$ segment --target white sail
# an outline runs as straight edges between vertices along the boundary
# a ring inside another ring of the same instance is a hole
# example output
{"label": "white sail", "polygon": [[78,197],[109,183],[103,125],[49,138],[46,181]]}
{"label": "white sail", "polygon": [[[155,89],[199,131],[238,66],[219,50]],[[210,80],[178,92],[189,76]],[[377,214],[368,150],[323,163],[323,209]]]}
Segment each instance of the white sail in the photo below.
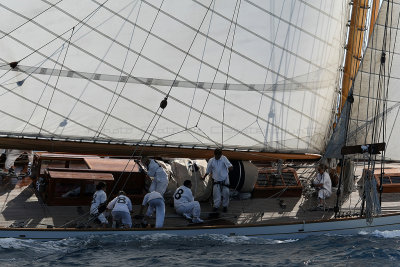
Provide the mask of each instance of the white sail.
{"label": "white sail", "polygon": [[[180,145],[199,147],[219,146],[258,151],[323,152],[332,121],[338,84],[339,68],[342,62],[348,8],[347,1],[327,0],[253,1],[167,0],[151,1],[41,0],[9,0],[0,2],[0,133],[4,136],[35,136],[73,140],[95,140],[122,143],[146,143],[175,146]],[[167,96],[168,104],[164,111],[159,108],[160,102]],[[9,62],[19,62],[17,68],[11,69]]]}
{"label": "white sail", "polygon": [[[354,87],[352,93],[354,98],[349,117],[349,124],[347,132],[347,145],[360,145],[383,142],[387,143],[385,155],[387,159],[400,160],[400,152],[398,148],[400,145],[400,125],[398,120],[400,108],[400,94],[399,87],[400,85],[398,71],[400,68],[400,46],[396,43],[398,40],[400,1],[383,1],[373,32],[371,36],[360,68],[354,83]],[[345,139],[343,134],[346,125],[344,122],[348,113],[349,104],[348,102],[343,112],[345,116],[339,124],[339,126],[344,126],[338,131],[338,135],[334,138],[336,146],[328,148],[331,157],[334,150],[337,158]],[[381,60],[383,51],[385,55],[385,61],[381,65]]]}

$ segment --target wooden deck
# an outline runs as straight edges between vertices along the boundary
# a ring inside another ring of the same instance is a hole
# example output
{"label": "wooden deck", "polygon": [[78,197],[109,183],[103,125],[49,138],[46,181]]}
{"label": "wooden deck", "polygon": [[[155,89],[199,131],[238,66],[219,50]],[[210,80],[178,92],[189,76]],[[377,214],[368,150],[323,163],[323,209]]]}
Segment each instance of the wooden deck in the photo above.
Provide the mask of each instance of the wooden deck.
{"label": "wooden deck", "polygon": [[[77,227],[85,225],[89,219],[89,206],[48,206],[42,203],[33,186],[31,179],[27,177],[20,180],[14,178],[2,180],[0,186],[0,227],[31,227],[36,228],[59,227]],[[303,193],[302,197],[269,198],[265,199],[231,200],[228,213],[220,212],[219,218],[208,218],[211,211],[211,202],[202,202],[202,218],[206,220],[205,224],[209,225],[222,224],[237,224],[278,223],[324,219],[328,219],[334,216],[333,208],[336,202],[336,195],[334,191],[326,203],[327,210],[316,210],[317,201],[314,195]],[[359,189],[355,186],[353,192],[347,196],[341,205],[341,214],[348,215],[359,213],[361,204]],[[387,193],[382,195],[382,214],[400,212],[400,193]],[[167,204],[166,211],[165,226],[186,226],[189,222],[175,213],[173,207]],[[296,170],[304,185],[314,176],[314,169],[306,166]],[[361,176],[362,166],[358,166],[356,172],[356,182]],[[138,214],[140,206],[136,204],[133,209],[133,215]],[[385,167],[400,167],[400,164],[393,164]],[[141,222],[134,219],[134,225]],[[90,227],[97,227],[93,223]],[[285,205],[281,205],[282,200]]]}

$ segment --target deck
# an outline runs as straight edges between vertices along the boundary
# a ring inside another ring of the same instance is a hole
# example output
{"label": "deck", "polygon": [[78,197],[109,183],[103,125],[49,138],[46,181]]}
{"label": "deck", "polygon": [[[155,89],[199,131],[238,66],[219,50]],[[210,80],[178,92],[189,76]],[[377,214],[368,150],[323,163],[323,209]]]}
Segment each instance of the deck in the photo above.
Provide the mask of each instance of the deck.
{"label": "deck", "polygon": [[[87,224],[89,217],[89,206],[48,206],[43,203],[34,188],[30,177],[20,179],[15,178],[3,179],[0,185],[0,227],[25,227],[29,228],[80,227],[86,226],[97,227],[94,223]],[[227,213],[220,212],[219,217],[208,217],[211,213],[211,202],[201,202],[202,216],[205,221],[205,225],[253,224],[266,223],[282,223],[299,222],[313,220],[328,219],[334,217],[333,208],[336,202],[336,192],[326,201],[326,210],[316,210],[317,202],[316,197],[304,192],[301,197],[288,197],[240,200],[232,199]],[[359,213],[361,204],[359,188],[355,186],[353,191],[347,196],[341,205],[341,214],[349,217]],[[400,193],[384,193],[382,197],[382,214],[400,212]],[[174,208],[166,204],[166,210],[165,227],[184,227],[191,223],[175,213]],[[297,169],[298,174],[304,184],[311,179],[315,173],[310,166],[304,166]],[[362,166],[356,168],[356,183],[361,176]],[[140,206],[136,204],[133,209],[133,215],[138,214]],[[389,164],[385,167],[400,168],[400,164]],[[132,224],[139,224],[140,220],[134,219]]]}

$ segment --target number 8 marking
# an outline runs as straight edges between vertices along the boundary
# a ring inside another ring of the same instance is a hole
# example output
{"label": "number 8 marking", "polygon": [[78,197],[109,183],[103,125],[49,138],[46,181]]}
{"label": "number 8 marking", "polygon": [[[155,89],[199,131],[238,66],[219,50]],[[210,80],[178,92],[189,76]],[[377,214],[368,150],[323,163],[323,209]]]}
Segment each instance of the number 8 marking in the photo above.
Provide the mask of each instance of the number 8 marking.
{"label": "number 8 marking", "polygon": [[176,200],[180,199],[182,195],[183,191],[183,189],[179,189],[176,193],[174,197]]}

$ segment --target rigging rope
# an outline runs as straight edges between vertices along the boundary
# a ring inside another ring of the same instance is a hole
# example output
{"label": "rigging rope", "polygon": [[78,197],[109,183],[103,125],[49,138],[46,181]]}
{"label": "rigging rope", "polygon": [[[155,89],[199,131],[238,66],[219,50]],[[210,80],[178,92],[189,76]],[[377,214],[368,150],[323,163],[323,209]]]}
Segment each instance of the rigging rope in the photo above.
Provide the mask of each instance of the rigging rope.
{"label": "rigging rope", "polygon": [[190,106],[188,117],[187,116],[186,129],[188,126],[189,121],[191,114],[195,96],[198,88],[200,77],[200,75],[203,64],[208,39],[211,27],[211,24],[215,10],[215,1],[213,1],[213,5],[209,23],[208,22],[208,27],[205,40],[200,63],[199,68],[197,75],[195,88],[193,94]]}
{"label": "rigging rope", "polygon": [[[231,126],[227,125],[225,126],[238,133],[239,133],[248,138],[258,142],[257,140],[246,134],[242,131],[239,131]],[[253,115],[252,113],[230,101],[226,101],[228,102],[233,106],[248,114]],[[140,80],[139,80],[140,82],[145,84],[151,88],[152,89],[161,93],[162,93],[162,91],[153,86],[147,85],[144,81]],[[172,98],[176,101],[183,105],[187,106],[187,104],[177,99],[170,96]],[[91,82],[104,89],[109,90],[109,89],[102,86],[97,83],[94,82],[96,81],[91,80]],[[206,114],[202,114],[212,120],[217,121],[215,118],[210,115]],[[75,74],[85,79],[89,79],[77,72],[73,72],[74,76]],[[85,53],[90,55],[91,56],[95,56],[92,54],[90,54],[86,51],[78,47],[74,47],[78,49],[79,49]],[[290,132],[286,132],[290,135],[296,138],[298,138],[297,136]],[[136,105],[138,105],[139,104],[135,103],[129,99],[126,99]],[[211,95],[215,96],[219,98],[217,95],[211,92]],[[109,64],[106,64],[114,68],[117,68]],[[278,127],[280,126],[275,125],[272,126],[280,128]],[[193,110],[195,110],[200,113],[200,111],[196,109]],[[137,78],[131,76],[132,78],[137,79]],[[306,143],[308,141],[302,140]],[[64,68],[68,69],[65,65]],[[303,115],[307,117],[307,115],[303,114]],[[172,123],[176,123],[173,120]],[[311,143],[310,146],[314,146]],[[165,118],[163,118],[167,120],[169,119]],[[141,107],[144,108],[146,107]]]}
{"label": "rigging rope", "polygon": [[[107,55],[108,55],[112,47],[115,43],[116,38],[118,37],[122,30],[127,20],[127,19],[123,21],[123,23],[120,28],[116,34],[116,36],[109,46],[105,52],[103,56],[96,67],[95,72],[100,68]],[[78,100],[80,100],[83,95],[88,87],[90,83],[89,79],[70,111],[65,118],[68,120],[73,111],[77,105],[78,104]],[[119,84],[117,83],[112,95],[112,97],[109,103],[109,105],[104,113],[104,115],[99,127],[100,128],[102,124],[104,118],[107,114],[110,106],[113,100],[114,96]],[[125,60],[122,67],[121,66],[121,71],[119,77],[123,76],[122,75],[122,71],[124,68],[126,62],[126,58],[125,56]],[[130,11],[130,12],[127,17],[128,18],[129,18],[133,11],[135,7],[135,4]],[[62,134],[65,128],[64,126],[60,134],[61,135]],[[98,137],[97,132],[94,135],[94,137]],[[121,80],[119,79],[118,78],[118,82]],[[105,121],[103,126],[104,127],[105,125]],[[132,39],[133,35],[132,37],[131,35],[131,41]]]}
{"label": "rigging rope", "polygon": [[[237,134],[244,134],[244,130],[242,131],[236,131]],[[297,138],[299,137],[294,135],[295,138]],[[306,140],[302,140],[302,141],[307,142]],[[246,135],[244,136],[248,137],[250,136]],[[226,103],[228,103],[227,101]]]}
{"label": "rigging rope", "polygon": [[[98,58],[81,48],[76,46],[72,43],[72,45],[76,48],[89,55],[96,58],[97,60],[101,60]],[[163,93],[162,91],[153,86],[150,86],[143,81],[140,80],[140,83],[143,83],[150,87],[152,89],[157,91],[161,93]],[[245,112],[251,114],[248,110],[243,109],[242,107],[238,106],[233,103],[231,103],[232,105]],[[103,62],[107,65],[120,71],[122,69],[117,68],[114,66],[106,62]],[[187,104],[179,100],[180,99],[172,98],[176,101],[183,105],[187,106]],[[255,141],[257,141],[257,140],[248,135],[247,135],[243,133],[243,135]],[[209,118],[215,121],[217,121],[215,118],[209,115],[205,115]],[[237,131],[236,129],[228,125],[226,126],[235,131]],[[149,60],[154,63],[154,62],[147,58],[143,56],[145,59]],[[103,34],[101,32],[95,31],[98,32],[99,34]],[[85,24],[86,26],[90,28],[91,27]],[[137,79],[137,78],[130,76],[131,77],[135,79]],[[108,37],[109,36],[104,36],[104,33],[103,35],[104,37]],[[78,74],[79,75],[78,73],[74,72],[74,74]],[[121,44],[119,43],[119,45],[123,45]],[[214,95],[216,94],[210,93]],[[198,110],[195,111],[199,112]]]}
{"label": "rigging rope", "polygon": [[[17,85],[14,89],[9,89],[0,84],[0,86],[8,92],[13,94],[21,98],[22,99],[40,107],[44,109],[46,109],[46,107],[36,102],[31,99],[28,98],[13,91],[15,89],[19,87]],[[95,129],[90,128],[88,125],[83,124],[78,121],[70,119],[70,121],[83,128],[91,132],[95,132]],[[131,126],[138,130],[142,131],[144,130],[124,120],[115,117],[113,118],[129,126]],[[69,97],[75,99],[75,97],[57,88],[52,85],[47,85],[52,88],[58,92],[64,94],[64,95]],[[104,111],[88,103],[81,100],[81,103],[99,112],[104,112]],[[62,114],[59,113],[54,110],[50,109],[48,110],[51,111],[51,112],[61,118],[63,118]],[[9,116],[15,118],[24,122],[27,120],[19,118],[13,116],[13,115],[5,113],[4,111],[0,111]],[[35,76],[32,76],[32,78],[44,84],[46,83]],[[108,139],[106,140],[111,140],[111,136],[104,134],[103,133],[103,137]],[[54,137],[54,135],[51,131],[43,130],[53,137]],[[40,128],[32,124],[29,125],[39,129]],[[133,141],[123,141],[123,143],[128,143]],[[159,138],[160,139],[162,137],[155,136],[155,138]],[[100,87],[102,85],[96,84]]]}
{"label": "rigging rope", "polygon": [[197,29],[195,34],[189,47],[187,51],[185,51],[185,55],[179,68],[175,76],[174,81],[170,87],[168,92],[166,95],[166,97],[167,99],[170,94],[172,89],[175,82],[178,77],[181,70],[186,60],[193,45],[197,37],[197,36],[200,32],[200,30],[206,18],[208,13],[210,10],[211,6],[214,2],[214,0],[212,0],[204,15],[200,24]]}
{"label": "rigging rope", "polygon": [[[65,34],[71,31],[73,32],[74,28],[81,24],[88,18],[94,15],[103,5],[109,1],[110,0],[105,0],[103,3],[88,15],[84,18],[78,21],[78,23],[74,26],[70,28],[62,33],[58,35],[56,35],[56,37],[52,39],[48,42],[36,49],[19,60],[18,62],[20,62],[36,53],[42,49],[60,38]],[[26,17],[21,14],[0,3],[0,6],[5,9],[22,17],[24,18]],[[51,6],[54,7],[52,6],[56,7],[56,5]]]}
{"label": "rigging rope", "polygon": [[[135,61],[129,73],[130,78],[134,69],[135,68],[138,61],[141,56],[148,39],[158,17],[161,9],[164,2],[164,0],[163,0],[160,5],[154,18],[150,28],[147,33],[145,40],[142,45],[140,50],[137,54],[136,60]],[[108,120],[108,119],[115,107],[124,90],[127,83],[127,79],[123,85],[112,108],[106,118],[104,118],[104,122],[98,132],[97,137],[99,136]],[[129,44],[130,46],[133,36],[134,32],[136,28],[137,23],[136,23],[139,17],[139,12],[141,7],[140,3],[138,14],[136,18],[136,22],[134,23],[134,27],[132,32],[131,39]],[[128,56],[129,50],[130,52],[130,47],[127,47],[127,53],[125,57],[125,61]],[[121,70],[121,76],[123,72],[123,67]],[[126,17],[125,20],[127,21]]]}
{"label": "rigging rope", "polygon": [[[42,123],[38,134],[40,135],[43,128],[44,123],[46,119],[48,112],[49,109],[55,92],[54,88],[51,96],[47,107],[46,110],[44,117],[42,121]],[[64,57],[62,64],[62,67],[64,64],[68,53],[70,41],[73,35],[74,29],[75,28],[72,28],[71,35],[69,39],[68,44]],[[60,76],[58,74],[56,82],[54,86],[56,88],[59,81]]]}
{"label": "rigging rope", "polygon": [[[23,133],[26,128],[30,122],[36,111],[39,105],[38,104],[41,100],[47,87],[48,87],[50,80],[52,76],[50,74],[43,89],[42,90],[42,91],[39,98],[36,103],[34,108],[31,113],[30,116],[26,122],[26,123],[23,128],[20,132],[21,133]],[[60,57],[62,53],[61,53],[63,49],[62,48],[57,58],[56,62],[58,63]],[[55,69],[56,65],[56,63],[55,62],[51,74],[52,74]],[[29,77],[32,73],[31,73],[27,76]],[[55,86],[53,89],[54,90]]]}
{"label": "rigging rope", "polygon": [[[120,81],[123,73],[122,71],[124,68],[128,57],[129,51],[129,49],[127,49],[126,54],[123,65],[121,69],[120,75],[113,94],[111,99],[107,107],[106,112],[103,117],[95,134],[94,138],[100,137],[99,136],[105,126],[110,114],[112,113],[116,103],[118,101],[119,97],[121,94],[124,87],[121,89],[120,93],[117,97],[113,106],[111,108],[111,104],[113,100],[117,90]],[[141,0],[140,3],[137,14],[135,23],[133,28],[128,47],[130,48],[131,46],[137,23],[140,14],[141,6],[141,2],[142,4]],[[124,20],[124,23],[128,21],[128,18]],[[138,61],[136,60],[133,66],[135,66],[137,62]],[[126,77],[126,82],[128,82],[128,77]],[[133,67],[130,73],[130,75],[132,71],[134,67]],[[137,59],[140,57],[138,55]],[[133,10],[132,8],[131,13]]]}
{"label": "rigging rope", "polygon": [[372,171],[367,169],[364,181],[364,190],[366,207],[365,208],[365,214],[366,220],[368,224],[371,224],[373,220],[373,217],[379,215],[381,212],[381,208],[377,190],[377,183],[373,173],[374,169]]}
{"label": "rigging rope", "polygon": [[228,36],[230,35],[231,27],[233,23],[233,19],[236,12],[236,19],[234,25],[232,40],[230,48],[230,52],[229,56],[227,72],[224,91],[222,115],[221,130],[222,137],[221,138],[221,144],[223,148],[224,142],[224,130],[225,112],[226,98],[226,94],[228,83],[228,78],[230,69],[232,54],[235,37],[237,23],[241,4],[241,0],[239,0],[239,4],[238,6],[238,1],[236,1],[235,7],[232,18],[232,21],[229,28],[228,32]]}
{"label": "rigging rope", "polygon": [[59,0],[59,1],[53,4],[52,4],[47,8],[40,12],[36,15],[29,19],[12,30],[7,33],[3,34],[4,35],[0,37],[0,40],[8,36],[12,33],[20,28],[26,24],[32,21],[36,18],[40,16],[42,14],[46,12],[50,9],[56,6],[61,2],[64,0]]}

